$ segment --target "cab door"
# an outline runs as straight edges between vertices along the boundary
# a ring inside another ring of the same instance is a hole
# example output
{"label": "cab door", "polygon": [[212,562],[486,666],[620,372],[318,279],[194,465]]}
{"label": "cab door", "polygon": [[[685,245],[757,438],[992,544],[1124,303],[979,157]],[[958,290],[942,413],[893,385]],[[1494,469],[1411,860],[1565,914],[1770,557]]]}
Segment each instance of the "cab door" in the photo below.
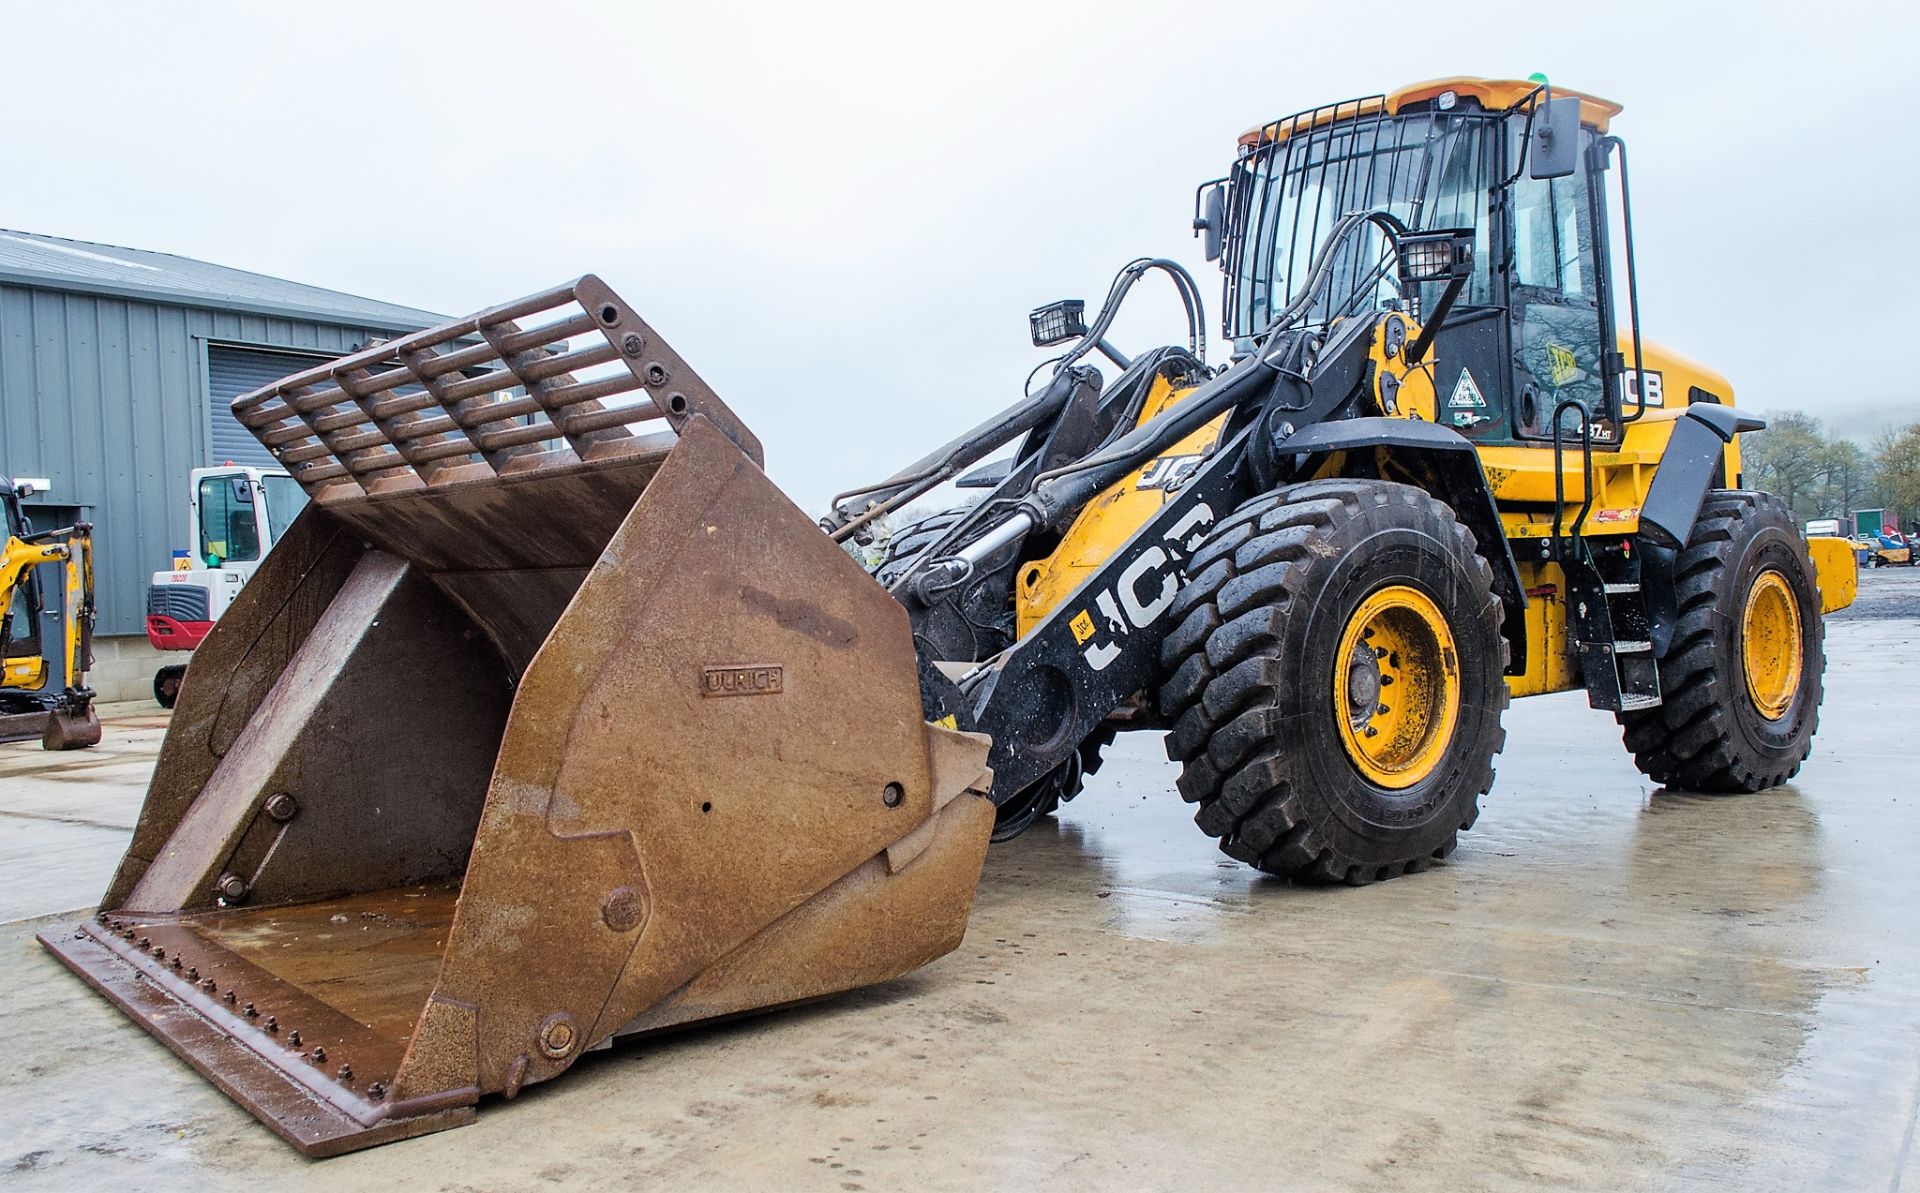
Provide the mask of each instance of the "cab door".
{"label": "cab door", "polygon": [[[1504,206],[1505,286],[1509,319],[1508,338],[1514,401],[1512,426],[1518,439],[1551,439],[1556,408],[1575,402],[1593,419],[1595,440],[1612,439],[1616,429],[1606,418],[1608,409],[1604,370],[1608,359],[1602,303],[1604,295],[1597,264],[1604,250],[1601,209],[1590,171],[1591,154],[1581,153],[1582,167],[1564,178],[1534,179],[1523,169],[1508,190]],[[1519,162],[1524,118],[1508,121],[1508,161]],[[1559,415],[1564,434],[1575,443],[1582,414],[1569,406]],[[1592,142],[1591,130],[1580,130],[1583,147]]]}

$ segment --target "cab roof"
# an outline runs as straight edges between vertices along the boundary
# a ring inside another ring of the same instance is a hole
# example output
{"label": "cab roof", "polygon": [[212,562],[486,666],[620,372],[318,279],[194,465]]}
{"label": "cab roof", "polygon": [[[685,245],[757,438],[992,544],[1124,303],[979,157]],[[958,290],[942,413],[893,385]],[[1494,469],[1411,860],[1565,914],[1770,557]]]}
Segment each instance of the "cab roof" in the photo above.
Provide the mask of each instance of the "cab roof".
{"label": "cab roof", "polygon": [[[1251,128],[1237,140],[1242,147],[1283,141],[1293,134],[1340,121],[1381,113],[1396,115],[1411,105],[1428,102],[1449,91],[1460,97],[1474,99],[1490,111],[1506,111],[1521,103],[1541,85],[1535,81],[1455,76],[1411,84],[1382,95],[1328,105]],[[1555,97],[1571,96],[1580,99],[1582,123],[1604,134],[1612,117],[1624,110],[1621,105],[1605,99],[1558,86],[1550,88]]]}

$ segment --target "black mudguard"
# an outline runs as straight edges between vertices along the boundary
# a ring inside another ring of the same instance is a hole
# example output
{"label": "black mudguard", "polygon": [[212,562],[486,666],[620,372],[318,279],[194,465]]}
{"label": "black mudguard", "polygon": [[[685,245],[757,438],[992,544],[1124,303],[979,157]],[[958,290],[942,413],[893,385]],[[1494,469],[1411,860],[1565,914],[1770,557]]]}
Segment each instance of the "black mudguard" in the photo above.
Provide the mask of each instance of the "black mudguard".
{"label": "black mudguard", "polygon": [[1718,474],[1726,445],[1740,432],[1764,429],[1766,421],[1724,405],[1694,402],[1675,423],[1640,512],[1640,535],[1657,547],[1678,551],[1687,543],[1705,495]]}

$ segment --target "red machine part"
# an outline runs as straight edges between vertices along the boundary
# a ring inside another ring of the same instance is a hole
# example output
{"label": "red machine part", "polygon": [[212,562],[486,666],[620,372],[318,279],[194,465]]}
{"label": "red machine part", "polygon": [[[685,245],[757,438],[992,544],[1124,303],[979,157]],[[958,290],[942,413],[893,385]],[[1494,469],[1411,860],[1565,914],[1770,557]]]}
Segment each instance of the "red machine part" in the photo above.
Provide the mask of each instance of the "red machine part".
{"label": "red machine part", "polygon": [[149,614],[146,619],[146,628],[149,641],[156,649],[165,650],[191,651],[197,648],[213,626],[213,621],[182,621],[166,615]]}

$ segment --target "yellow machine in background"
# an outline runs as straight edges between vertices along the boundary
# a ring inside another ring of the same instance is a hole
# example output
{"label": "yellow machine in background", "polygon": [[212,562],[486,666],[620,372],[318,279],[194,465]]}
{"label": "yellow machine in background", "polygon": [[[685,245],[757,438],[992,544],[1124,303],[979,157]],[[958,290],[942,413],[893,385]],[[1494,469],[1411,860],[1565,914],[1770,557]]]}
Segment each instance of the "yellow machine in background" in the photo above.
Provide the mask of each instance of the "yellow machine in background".
{"label": "yellow machine in background", "polygon": [[[0,496],[6,531],[4,554],[0,559],[0,643],[5,643],[4,674],[0,678],[0,742],[39,738],[49,750],[84,748],[100,741],[101,727],[84,674],[91,665],[91,638],[95,612],[91,527],[84,524],[35,533],[26,516],[21,499],[45,488],[45,481],[0,479],[6,485]],[[44,615],[55,606],[60,610],[60,641],[45,642]],[[58,601],[52,600],[45,586],[58,578]]]}

